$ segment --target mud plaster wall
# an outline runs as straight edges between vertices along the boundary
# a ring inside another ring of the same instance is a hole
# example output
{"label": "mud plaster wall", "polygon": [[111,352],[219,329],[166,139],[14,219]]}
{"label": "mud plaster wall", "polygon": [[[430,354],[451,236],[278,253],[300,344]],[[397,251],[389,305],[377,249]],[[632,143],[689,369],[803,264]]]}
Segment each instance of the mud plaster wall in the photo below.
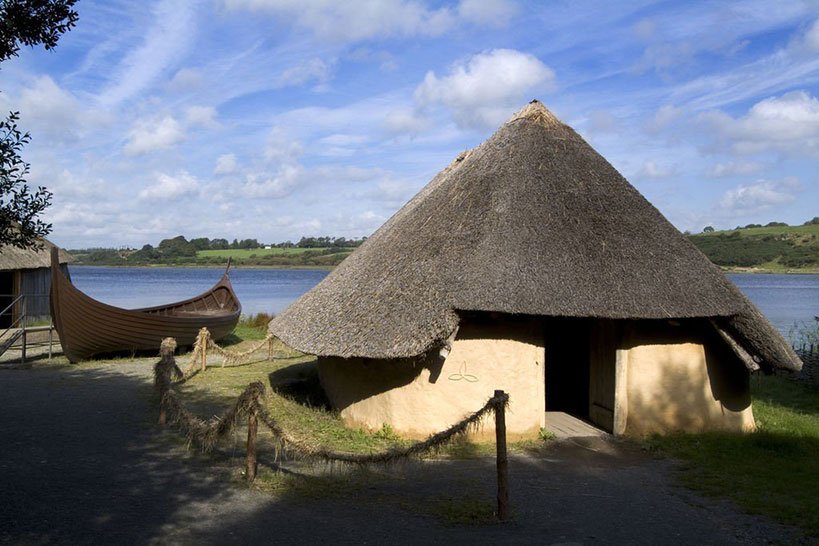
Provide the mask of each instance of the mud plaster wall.
{"label": "mud plaster wall", "polygon": [[[544,425],[544,351],[542,325],[534,320],[491,324],[463,323],[445,360],[434,355],[422,361],[319,358],[319,374],[322,385],[330,401],[348,425],[378,429],[388,422],[396,432],[409,437],[424,437],[444,429],[483,406],[498,388],[510,394],[510,404],[505,416],[509,438],[534,437]],[[474,436],[485,437],[494,434],[494,418],[488,418]]]}
{"label": "mud plaster wall", "polygon": [[716,339],[704,340],[685,335],[687,342],[674,343],[650,334],[632,331],[627,347],[617,351],[618,377],[627,377],[627,387],[618,389],[618,409],[625,410],[625,434],[635,436],[679,430],[694,432],[709,430],[751,431],[755,428],[751,405],[749,373],[736,358],[721,348]]}

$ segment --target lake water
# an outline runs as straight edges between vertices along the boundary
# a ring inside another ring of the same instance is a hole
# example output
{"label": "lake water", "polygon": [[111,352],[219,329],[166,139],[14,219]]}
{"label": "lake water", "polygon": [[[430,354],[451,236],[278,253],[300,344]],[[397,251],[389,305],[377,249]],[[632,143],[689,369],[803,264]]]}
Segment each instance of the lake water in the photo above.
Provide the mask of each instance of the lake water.
{"label": "lake water", "polygon": [[[83,292],[100,301],[123,308],[138,308],[164,304],[193,297],[207,290],[221,278],[224,268],[129,267],[125,268],[93,266],[69,266],[72,282]],[[242,305],[242,314],[255,314],[260,312],[277,313],[321,281],[330,272],[326,270],[269,269],[235,268],[230,271],[231,282]]]}
{"label": "lake water", "polygon": [[[123,268],[88,266],[71,266],[70,271],[74,284],[91,297],[119,307],[132,308],[164,304],[194,296],[210,288],[221,276],[223,268],[159,268],[139,267]],[[819,315],[819,275],[727,275],[760,309],[784,335],[796,322],[812,322],[814,316]],[[231,280],[242,305],[244,315],[262,312],[277,313],[326,277],[329,271],[322,270],[274,269],[253,269],[240,268],[231,270]]]}

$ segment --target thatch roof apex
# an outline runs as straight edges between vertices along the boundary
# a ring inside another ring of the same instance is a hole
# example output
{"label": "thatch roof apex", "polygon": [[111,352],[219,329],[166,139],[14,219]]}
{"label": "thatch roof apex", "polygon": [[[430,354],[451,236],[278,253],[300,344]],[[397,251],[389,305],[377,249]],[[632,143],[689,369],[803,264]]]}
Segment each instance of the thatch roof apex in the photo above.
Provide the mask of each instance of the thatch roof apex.
{"label": "thatch roof apex", "polygon": [[562,122],[542,103],[538,100],[534,99],[523,108],[512,116],[505,124],[510,124],[523,119],[535,122],[547,127],[562,125]]}
{"label": "thatch roof apex", "polygon": [[[308,353],[328,356],[382,358],[413,357],[435,347],[450,336],[460,322],[458,311],[483,311],[519,315],[624,319],[653,319],[748,316],[749,303],[733,284],[600,155],[539,102],[534,100],[511,118],[491,138],[473,150],[461,154],[317,286],[270,322],[270,331],[291,346]],[[769,366],[799,367],[781,345],[788,345],[763,318],[740,322],[736,338],[743,340],[742,328],[762,324],[755,339],[768,339],[780,349],[760,356]],[[752,354],[765,353],[765,344],[754,343]]]}

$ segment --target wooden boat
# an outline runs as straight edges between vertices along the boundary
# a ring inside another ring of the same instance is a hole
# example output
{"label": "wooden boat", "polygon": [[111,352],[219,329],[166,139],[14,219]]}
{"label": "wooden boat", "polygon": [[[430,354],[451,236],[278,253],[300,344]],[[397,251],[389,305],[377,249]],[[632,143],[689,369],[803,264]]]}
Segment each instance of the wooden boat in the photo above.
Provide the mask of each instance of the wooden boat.
{"label": "wooden boat", "polygon": [[60,269],[54,248],[52,252],[50,301],[53,320],[64,353],[72,363],[97,355],[127,351],[158,350],[162,339],[166,337],[175,337],[179,347],[193,345],[200,328],[207,327],[215,341],[232,332],[240,317],[241,306],[228,277],[230,261],[221,279],[208,291],[196,297],[171,304],[131,310],[120,308],[97,301],[77,289]]}

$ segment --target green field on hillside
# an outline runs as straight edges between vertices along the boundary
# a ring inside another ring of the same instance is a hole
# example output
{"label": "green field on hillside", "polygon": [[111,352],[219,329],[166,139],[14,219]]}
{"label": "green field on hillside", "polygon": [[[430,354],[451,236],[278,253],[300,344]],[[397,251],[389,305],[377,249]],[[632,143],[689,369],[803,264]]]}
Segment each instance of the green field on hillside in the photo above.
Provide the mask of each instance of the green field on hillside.
{"label": "green field on hillside", "polygon": [[212,257],[227,259],[229,257],[236,259],[245,259],[254,256],[258,257],[269,256],[293,256],[302,254],[308,251],[317,251],[324,252],[327,248],[272,248],[270,249],[258,248],[256,249],[235,249],[213,250],[201,250],[197,252],[197,257],[211,258]]}
{"label": "green field on hillside", "polygon": [[196,264],[211,264],[224,263],[230,256],[236,265],[245,266],[300,267],[314,267],[331,268],[340,264],[355,248],[338,248],[326,247],[324,248],[274,248],[210,250],[198,251],[195,260]]}
{"label": "green field on hillside", "polygon": [[689,235],[689,239],[714,263],[722,267],[753,268],[769,271],[780,271],[797,270],[812,271],[819,268],[819,224],[798,226],[776,226],[739,229]]}
{"label": "green field on hillside", "polygon": [[732,233],[737,233],[742,237],[752,237],[768,235],[781,236],[779,235],[800,237],[801,236],[809,236],[819,237],[819,224],[810,224],[812,225],[792,226],[778,226],[751,228],[744,228],[736,230],[728,230],[716,231],[709,233],[701,233],[693,236],[712,237]]}

